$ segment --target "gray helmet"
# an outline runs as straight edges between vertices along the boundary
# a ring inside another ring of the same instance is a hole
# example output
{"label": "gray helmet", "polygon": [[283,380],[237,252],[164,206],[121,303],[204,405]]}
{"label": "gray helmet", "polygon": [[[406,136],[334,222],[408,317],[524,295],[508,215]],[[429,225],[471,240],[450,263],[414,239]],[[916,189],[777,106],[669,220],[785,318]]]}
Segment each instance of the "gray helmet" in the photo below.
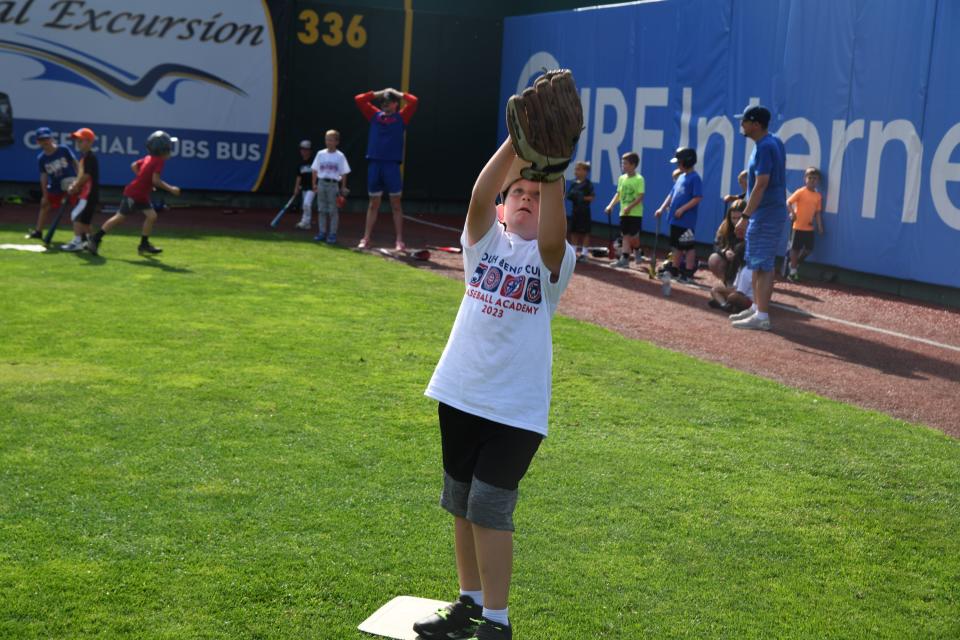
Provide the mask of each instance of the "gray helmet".
{"label": "gray helmet", "polygon": [[171,136],[163,130],[157,130],[150,135],[146,142],[146,146],[147,150],[150,155],[162,155],[170,152],[172,148],[172,143],[178,141],[178,138]]}
{"label": "gray helmet", "polygon": [[697,154],[694,149],[687,147],[681,147],[676,150],[673,160],[672,158],[670,163],[678,163],[687,167],[693,167],[697,162]]}

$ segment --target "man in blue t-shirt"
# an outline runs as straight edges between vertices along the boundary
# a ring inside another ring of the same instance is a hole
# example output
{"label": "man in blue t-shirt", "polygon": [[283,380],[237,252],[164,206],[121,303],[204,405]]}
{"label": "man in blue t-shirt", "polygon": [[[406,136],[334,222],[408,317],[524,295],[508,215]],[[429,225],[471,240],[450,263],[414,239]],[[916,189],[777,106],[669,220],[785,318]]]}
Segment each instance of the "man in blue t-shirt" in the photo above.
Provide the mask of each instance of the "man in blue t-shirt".
{"label": "man in blue t-shirt", "polygon": [[767,131],[772,113],[764,107],[758,105],[749,107],[739,116],[743,135],[753,140],[756,144],[748,165],[748,200],[739,225],[747,224],[745,266],[753,270],[753,291],[754,306],[740,313],[730,316],[734,328],[767,330],[771,328],[768,312],[774,284],[774,263],[777,248],[787,216],[785,180],[785,147],[781,140]]}
{"label": "man in blue t-shirt", "polygon": [[[60,209],[69,186],[69,182],[76,179],[78,172],[78,163],[76,157],[69,147],[56,145],[52,131],[47,127],[39,127],[36,132],[36,139],[41,149],[37,157],[42,198],[36,228],[29,231],[26,237],[30,239],[43,239],[43,229],[45,228],[51,209]],[[69,196],[71,203],[76,203],[76,196]]]}
{"label": "man in blue t-shirt", "polygon": [[672,272],[683,282],[690,282],[696,270],[697,262],[695,248],[695,230],[698,214],[698,206],[702,198],[702,179],[694,169],[697,162],[697,155],[694,149],[687,147],[682,147],[677,149],[671,162],[678,165],[678,174],[670,193],[655,214],[658,218],[667,210],[667,220],[670,230],[670,245],[672,249]]}

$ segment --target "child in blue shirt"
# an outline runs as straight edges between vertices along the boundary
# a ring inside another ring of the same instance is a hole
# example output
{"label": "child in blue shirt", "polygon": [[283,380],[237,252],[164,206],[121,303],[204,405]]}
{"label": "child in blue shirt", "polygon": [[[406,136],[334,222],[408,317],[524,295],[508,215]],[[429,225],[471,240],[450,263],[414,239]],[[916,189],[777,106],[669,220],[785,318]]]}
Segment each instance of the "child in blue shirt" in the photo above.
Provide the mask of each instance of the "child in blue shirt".
{"label": "child in blue shirt", "polygon": [[702,179],[694,169],[697,161],[696,151],[688,146],[677,149],[671,162],[677,164],[680,174],[674,183],[671,191],[655,214],[659,218],[666,210],[671,240],[670,244],[673,254],[672,272],[678,276],[680,282],[691,282],[696,269],[697,263],[695,248],[695,231],[699,204],[702,199]]}

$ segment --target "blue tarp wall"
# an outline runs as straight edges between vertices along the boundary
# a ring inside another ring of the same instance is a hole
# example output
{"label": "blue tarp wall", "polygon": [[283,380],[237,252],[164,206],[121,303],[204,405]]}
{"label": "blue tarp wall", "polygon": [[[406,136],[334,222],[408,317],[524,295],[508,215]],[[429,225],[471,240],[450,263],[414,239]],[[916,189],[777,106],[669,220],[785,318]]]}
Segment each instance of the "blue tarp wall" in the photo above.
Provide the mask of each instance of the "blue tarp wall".
{"label": "blue tarp wall", "polygon": [[545,67],[571,67],[581,92],[586,125],[575,158],[590,160],[598,197],[593,206],[594,220],[606,221],[603,208],[614,193],[621,153],[638,151],[646,184],[644,230],[655,231],[654,211],[669,191],[672,153],[678,145],[697,148],[705,187],[696,232],[697,240],[710,243],[723,215],[722,194],[739,192],[735,177],[746,166],[753,143],[742,137],[735,116],[750,102],[765,104],[774,114],[769,129],[786,141],[788,189],[802,187],[802,169],[813,164],[823,171],[825,233],[810,260],[864,272],[954,287],[960,286],[956,255],[960,242],[960,86],[955,77],[960,64],[960,3],[937,0],[666,0],[509,18],[505,21],[500,98],[502,105]]}

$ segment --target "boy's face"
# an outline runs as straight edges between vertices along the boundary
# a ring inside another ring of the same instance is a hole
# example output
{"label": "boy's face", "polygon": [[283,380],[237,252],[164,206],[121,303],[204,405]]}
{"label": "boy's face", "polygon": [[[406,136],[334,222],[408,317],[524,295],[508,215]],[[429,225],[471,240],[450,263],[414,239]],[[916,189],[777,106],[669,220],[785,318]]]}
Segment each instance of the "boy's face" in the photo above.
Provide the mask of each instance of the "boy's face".
{"label": "boy's face", "polygon": [[92,141],[78,138],[75,143],[77,150],[82,153],[86,153],[91,150],[92,145]]}
{"label": "boy's face", "polygon": [[38,139],[37,141],[44,152],[48,154],[53,152],[56,147],[53,138],[50,137],[46,138]]}
{"label": "boy's face", "polygon": [[331,134],[325,136],[325,144],[328,151],[332,151],[336,149],[339,142],[339,137]]}
{"label": "boy's face", "polygon": [[812,190],[815,189],[819,182],[819,176],[813,173],[809,173],[805,175],[805,184],[807,188]]}
{"label": "boy's face", "polygon": [[745,174],[740,174],[738,177],[738,183],[742,191],[746,192],[747,186],[748,176]]}
{"label": "boy's face", "polygon": [[382,107],[383,112],[389,115],[395,113],[399,106],[399,102],[394,100],[384,100]]}
{"label": "boy's face", "polygon": [[637,164],[631,162],[627,159],[621,159],[621,166],[623,173],[630,174],[635,173],[637,166]]}
{"label": "boy's face", "polygon": [[311,149],[303,148],[301,146],[300,151],[301,156],[305,159],[309,159],[311,153]]}
{"label": "boy's face", "polygon": [[577,165],[579,166],[575,166],[575,171],[574,169],[575,176],[578,181],[582,181],[586,179],[588,172],[586,168],[581,165]]}
{"label": "boy's face", "polygon": [[524,179],[520,179],[512,184],[508,189],[504,204],[504,220],[509,231],[527,240],[536,239],[538,230],[540,207],[540,183]]}

